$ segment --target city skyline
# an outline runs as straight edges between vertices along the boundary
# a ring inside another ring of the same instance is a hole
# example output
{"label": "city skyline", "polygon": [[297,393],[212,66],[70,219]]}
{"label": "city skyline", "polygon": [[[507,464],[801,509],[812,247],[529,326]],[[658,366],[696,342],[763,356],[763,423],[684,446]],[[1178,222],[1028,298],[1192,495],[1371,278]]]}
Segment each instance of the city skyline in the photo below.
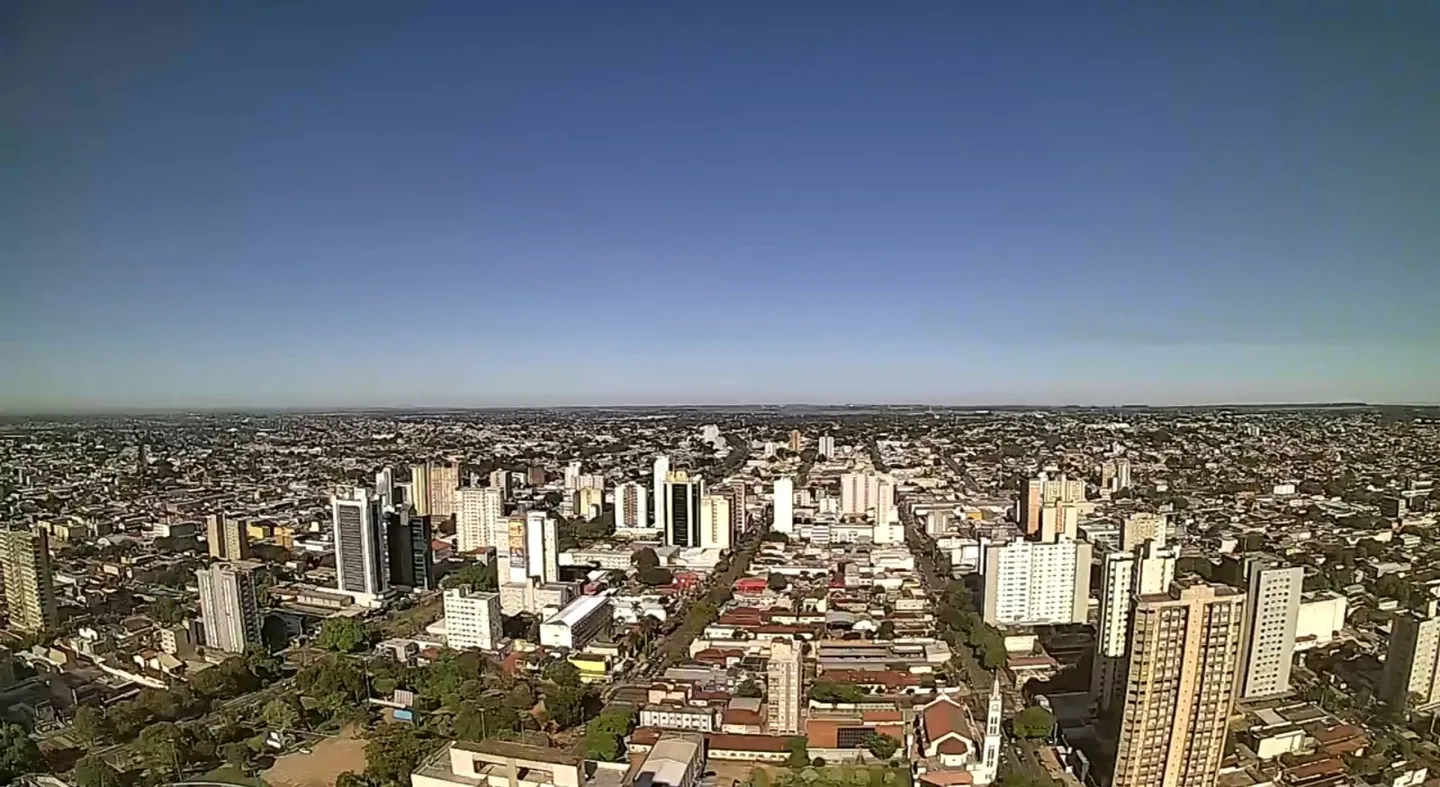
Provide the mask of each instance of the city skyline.
{"label": "city skyline", "polygon": [[1430,39],[1440,8],[1412,3],[1360,14],[1352,3],[1024,9],[922,2],[898,9],[844,2],[800,5],[350,6],[340,26],[332,6],[33,4],[0,11],[0,37],[13,67],[1,70],[0,221],[0,412],[893,402],[969,405],[1180,405],[1353,401],[1433,404],[1440,386],[1440,315],[1426,301],[1440,286],[1440,233],[1430,216],[1440,194],[1440,56]]}

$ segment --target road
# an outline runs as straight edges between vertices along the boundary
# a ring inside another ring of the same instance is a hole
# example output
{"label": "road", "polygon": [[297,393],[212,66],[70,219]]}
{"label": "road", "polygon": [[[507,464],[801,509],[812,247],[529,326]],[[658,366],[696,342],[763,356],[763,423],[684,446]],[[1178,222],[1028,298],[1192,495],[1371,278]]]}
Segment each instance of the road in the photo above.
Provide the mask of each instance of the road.
{"label": "road", "polygon": [[[966,683],[969,687],[968,700],[977,719],[984,719],[988,710],[988,701],[992,680],[1000,680],[1005,706],[1011,717],[1028,703],[1003,669],[992,673],[982,666],[968,646],[961,644],[955,648],[954,658],[958,660]],[[1002,773],[1017,770],[1027,772],[1045,782],[1051,780],[1039,758],[1034,743],[1023,739],[1009,739],[1002,748]],[[932,560],[918,551],[912,550],[915,555],[917,570],[929,591],[938,597],[944,593],[948,580],[938,572]],[[930,539],[905,505],[898,505],[904,526],[912,539]]]}

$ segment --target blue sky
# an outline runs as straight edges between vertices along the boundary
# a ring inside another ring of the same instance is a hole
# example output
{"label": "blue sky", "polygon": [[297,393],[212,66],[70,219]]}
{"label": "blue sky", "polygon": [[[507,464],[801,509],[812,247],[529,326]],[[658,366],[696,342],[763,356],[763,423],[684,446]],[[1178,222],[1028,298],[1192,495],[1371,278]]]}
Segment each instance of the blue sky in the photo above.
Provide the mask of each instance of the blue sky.
{"label": "blue sky", "polygon": [[141,3],[8,3],[0,16],[0,410],[154,407],[926,401],[940,403],[1179,403],[1334,400],[1440,402],[1440,4],[1418,2],[1052,3],[697,2]]}

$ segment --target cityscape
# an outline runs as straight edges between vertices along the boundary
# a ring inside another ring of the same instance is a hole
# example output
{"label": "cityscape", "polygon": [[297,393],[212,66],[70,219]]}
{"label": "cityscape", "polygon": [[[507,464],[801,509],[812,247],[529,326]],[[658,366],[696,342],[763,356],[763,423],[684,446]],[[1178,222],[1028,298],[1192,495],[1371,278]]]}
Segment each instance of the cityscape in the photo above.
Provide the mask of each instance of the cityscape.
{"label": "cityscape", "polygon": [[9,419],[0,430],[0,551],[6,615],[1,663],[6,780],[81,787],[126,784],[414,785],[656,785],[722,787],[847,780],[884,785],[1314,785],[1427,783],[1436,755],[1440,691],[1440,576],[1433,567],[1440,409],[1337,406],[1200,409],[714,408],[290,414],[189,414],[56,420]]}
{"label": "cityscape", "polygon": [[775,0],[12,0],[0,3],[0,787],[1440,787],[1440,3],[1435,0],[1183,2]]}

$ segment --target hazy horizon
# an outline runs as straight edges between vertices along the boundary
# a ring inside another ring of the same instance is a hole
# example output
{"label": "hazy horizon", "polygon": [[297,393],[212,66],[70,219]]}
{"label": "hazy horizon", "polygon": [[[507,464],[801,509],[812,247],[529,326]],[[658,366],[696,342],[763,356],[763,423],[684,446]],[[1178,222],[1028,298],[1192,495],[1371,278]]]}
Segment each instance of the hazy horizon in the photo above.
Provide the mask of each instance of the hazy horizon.
{"label": "hazy horizon", "polygon": [[339,2],[235,4],[148,0],[136,3],[13,3],[0,10],[0,243],[0,412],[365,408],[420,401],[422,407],[889,401],[1021,406],[1436,401],[1440,396],[1440,46],[1440,4],[1254,3],[1078,5],[926,2],[525,4]]}

